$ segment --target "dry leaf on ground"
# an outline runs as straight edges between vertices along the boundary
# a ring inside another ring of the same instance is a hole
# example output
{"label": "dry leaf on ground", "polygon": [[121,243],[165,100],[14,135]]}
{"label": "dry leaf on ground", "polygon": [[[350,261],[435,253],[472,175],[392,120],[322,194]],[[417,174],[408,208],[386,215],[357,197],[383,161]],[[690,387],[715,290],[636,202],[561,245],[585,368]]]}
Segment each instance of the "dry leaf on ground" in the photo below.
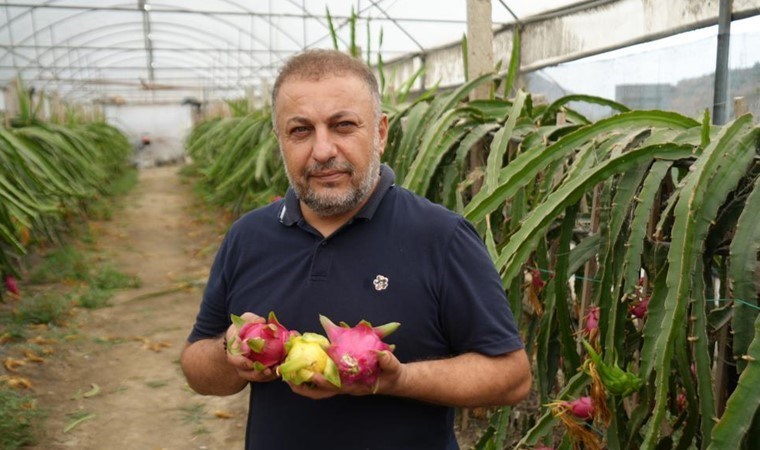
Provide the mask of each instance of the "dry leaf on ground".
{"label": "dry leaf on ground", "polygon": [[16,372],[18,368],[26,364],[27,363],[23,360],[15,359],[11,357],[6,357],[3,362],[3,365],[7,371],[12,372]]}
{"label": "dry leaf on ground", "polygon": [[0,376],[0,382],[4,382],[8,386],[12,388],[19,389],[32,389],[33,385],[29,379],[23,377],[11,376]]}
{"label": "dry leaf on ground", "polygon": [[37,345],[47,345],[56,344],[57,342],[58,341],[52,339],[44,338],[39,335],[34,338],[27,341],[29,343]]}
{"label": "dry leaf on ground", "polygon": [[35,353],[32,349],[26,349],[23,351],[25,358],[26,356],[26,360],[37,363],[43,363],[44,359]]}
{"label": "dry leaf on ground", "polygon": [[235,416],[231,413],[227,411],[222,410],[218,410],[214,412],[214,416],[220,419],[229,419]]}

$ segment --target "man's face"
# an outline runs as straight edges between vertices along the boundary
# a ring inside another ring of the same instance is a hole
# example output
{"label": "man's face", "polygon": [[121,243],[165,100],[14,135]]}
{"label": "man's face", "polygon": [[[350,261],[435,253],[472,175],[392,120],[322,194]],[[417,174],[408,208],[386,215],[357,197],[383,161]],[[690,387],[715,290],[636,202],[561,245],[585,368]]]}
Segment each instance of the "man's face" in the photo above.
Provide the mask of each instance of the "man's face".
{"label": "man's face", "polygon": [[318,216],[329,217],[338,216],[352,211],[363,203],[374,187],[379,173],[380,157],[384,150],[387,134],[387,118],[383,115],[379,123],[376,119],[371,93],[364,83],[355,76],[333,76],[316,81],[297,79],[286,80],[281,86],[277,96],[276,113],[277,134],[288,177],[299,199]]}

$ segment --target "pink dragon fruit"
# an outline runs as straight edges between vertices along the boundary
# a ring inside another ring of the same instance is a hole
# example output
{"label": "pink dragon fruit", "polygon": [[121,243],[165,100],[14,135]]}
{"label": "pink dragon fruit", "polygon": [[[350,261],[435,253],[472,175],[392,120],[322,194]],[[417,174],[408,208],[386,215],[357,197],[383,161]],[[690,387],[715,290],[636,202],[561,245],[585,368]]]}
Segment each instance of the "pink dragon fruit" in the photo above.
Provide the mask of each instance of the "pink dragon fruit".
{"label": "pink dragon fruit", "polygon": [[629,313],[635,317],[641,319],[645,317],[648,311],[648,305],[651,297],[645,297],[639,302],[629,308]]}
{"label": "pink dragon fruit", "polygon": [[684,391],[682,390],[680,391],[679,391],[676,397],[676,402],[679,413],[682,412],[687,408],[688,404],[688,400]]}
{"label": "pink dragon fruit", "polygon": [[11,275],[7,275],[5,278],[5,286],[7,291],[14,295],[19,296],[20,294],[16,281]]}
{"label": "pink dragon fruit", "polygon": [[278,322],[274,312],[270,312],[266,323],[256,323],[248,322],[236,315],[231,315],[232,322],[237,328],[237,336],[232,340],[228,342],[228,351],[234,355],[242,355],[251,360],[255,369],[260,371],[280,364],[286,357],[285,344],[292,335],[297,335],[297,331],[289,331]]}
{"label": "pink dragon fruit", "polygon": [[587,420],[592,418],[594,414],[594,410],[593,403],[591,397],[585,396],[570,402],[565,402],[565,404],[568,408],[571,413],[576,417],[583,420]]}
{"label": "pink dragon fruit", "polygon": [[598,330],[600,315],[600,310],[598,306],[592,306],[588,311],[586,315],[585,322],[585,331],[588,333],[592,333]]}
{"label": "pink dragon fruit", "polygon": [[341,381],[348,384],[359,383],[372,386],[378,378],[379,364],[377,356],[377,351],[393,351],[394,347],[385,343],[381,339],[394,331],[401,325],[397,321],[373,328],[369,322],[362,320],[353,328],[343,322],[338,326],[325,316],[320,315],[320,321],[330,341],[330,345],[327,352],[338,368]]}

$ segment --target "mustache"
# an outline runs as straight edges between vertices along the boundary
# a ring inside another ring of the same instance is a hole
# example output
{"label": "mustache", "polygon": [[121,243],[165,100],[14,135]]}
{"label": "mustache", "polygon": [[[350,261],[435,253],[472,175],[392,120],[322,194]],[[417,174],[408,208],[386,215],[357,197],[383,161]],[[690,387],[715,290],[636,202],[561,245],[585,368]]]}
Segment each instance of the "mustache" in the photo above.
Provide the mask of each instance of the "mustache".
{"label": "mustache", "polygon": [[352,174],[355,169],[352,163],[347,162],[340,162],[334,159],[332,159],[325,162],[318,162],[308,165],[304,170],[304,176],[308,178],[313,175],[328,171],[339,171]]}

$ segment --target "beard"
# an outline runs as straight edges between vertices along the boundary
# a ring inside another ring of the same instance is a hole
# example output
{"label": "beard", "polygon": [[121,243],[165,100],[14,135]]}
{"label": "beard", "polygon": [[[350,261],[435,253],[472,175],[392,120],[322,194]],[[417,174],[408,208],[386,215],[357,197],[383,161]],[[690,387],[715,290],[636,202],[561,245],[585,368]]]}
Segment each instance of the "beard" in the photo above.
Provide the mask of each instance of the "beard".
{"label": "beard", "polygon": [[[297,178],[286,168],[287,177],[298,198],[316,214],[322,217],[335,217],[349,212],[369,197],[379,177],[380,167],[380,152],[377,134],[373,147],[373,153],[366,170],[360,171],[350,162],[339,162],[333,159],[323,163],[315,163],[307,166]],[[350,177],[351,181],[347,189],[341,190],[329,185],[323,186],[321,192],[312,189],[308,181],[312,174],[328,170],[338,170],[347,173]]]}

